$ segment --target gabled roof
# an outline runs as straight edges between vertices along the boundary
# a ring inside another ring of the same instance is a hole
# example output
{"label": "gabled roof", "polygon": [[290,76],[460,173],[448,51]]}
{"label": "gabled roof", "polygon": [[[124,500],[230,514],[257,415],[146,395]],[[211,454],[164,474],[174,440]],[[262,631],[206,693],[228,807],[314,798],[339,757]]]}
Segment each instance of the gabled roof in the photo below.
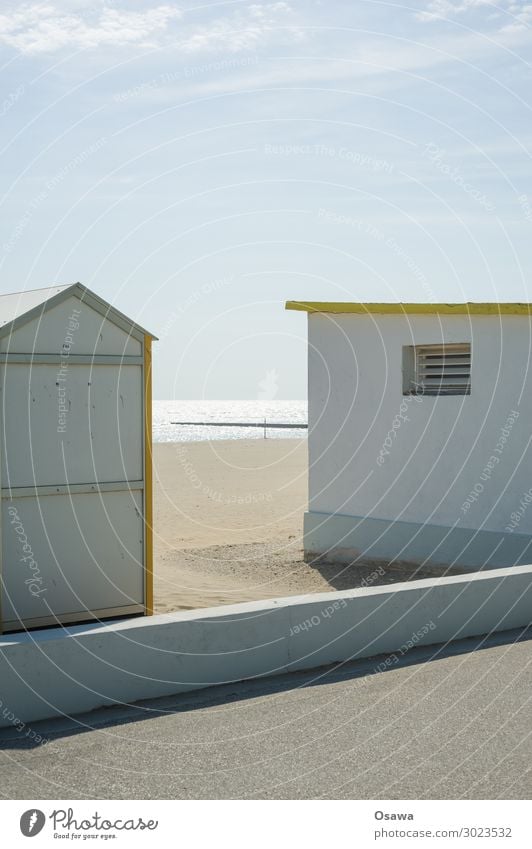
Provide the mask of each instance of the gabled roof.
{"label": "gabled roof", "polygon": [[494,302],[480,303],[473,302],[461,303],[402,303],[398,302],[382,303],[334,302],[313,302],[287,301],[285,307],[288,310],[305,311],[309,313],[360,314],[403,314],[488,315],[532,315],[532,303],[498,303]]}
{"label": "gabled roof", "polygon": [[104,317],[108,319],[129,334],[139,339],[147,335],[154,339],[158,338],[134,322],[103,299],[87,288],[79,283],[0,295],[0,338],[11,333],[34,318],[38,317],[67,298],[73,296],[78,298]]}

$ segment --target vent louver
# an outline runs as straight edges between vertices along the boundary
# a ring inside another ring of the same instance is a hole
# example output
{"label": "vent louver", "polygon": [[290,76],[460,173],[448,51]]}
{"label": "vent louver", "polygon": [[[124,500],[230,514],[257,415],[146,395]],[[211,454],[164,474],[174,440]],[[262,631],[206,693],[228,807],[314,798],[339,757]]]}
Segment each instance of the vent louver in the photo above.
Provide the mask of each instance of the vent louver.
{"label": "vent louver", "polygon": [[462,344],[424,345],[415,347],[415,369],[414,384],[411,391],[415,394],[428,395],[467,395],[471,393],[471,343]]}

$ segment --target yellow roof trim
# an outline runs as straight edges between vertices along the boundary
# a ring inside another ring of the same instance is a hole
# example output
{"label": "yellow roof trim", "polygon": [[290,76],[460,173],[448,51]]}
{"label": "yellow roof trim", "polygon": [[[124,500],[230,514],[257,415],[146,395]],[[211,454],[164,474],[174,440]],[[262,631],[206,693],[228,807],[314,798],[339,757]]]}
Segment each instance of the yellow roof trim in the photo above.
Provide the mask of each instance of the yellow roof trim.
{"label": "yellow roof trim", "polygon": [[383,303],[324,302],[323,302],[286,301],[285,309],[290,310],[303,311],[311,313],[358,314],[407,314],[430,315],[434,314],[459,315],[532,315],[532,303],[498,303],[494,302],[482,303],[473,302],[448,304],[436,303],[401,303],[397,302]]}

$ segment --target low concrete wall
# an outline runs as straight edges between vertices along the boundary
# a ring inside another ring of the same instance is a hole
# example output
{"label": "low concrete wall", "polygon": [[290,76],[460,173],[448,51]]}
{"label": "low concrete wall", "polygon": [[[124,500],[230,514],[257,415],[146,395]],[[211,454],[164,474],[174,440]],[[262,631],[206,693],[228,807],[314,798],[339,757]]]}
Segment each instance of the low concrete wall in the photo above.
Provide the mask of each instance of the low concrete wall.
{"label": "low concrete wall", "polygon": [[304,520],[304,545],[306,559],[310,561],[318,556],[339,562],[351,562],[359,557],[368,560],[404,561],[443,569],[450,566],[461,569],[501,568],[518,565],[524,565],[532,561],[532,536],[520,534],[504,534],[492,531],[474,530],[458,526],[448,527],[429,524],[421,524],[316,512],[306,512]]}
{"label": "low concrete wall", "polygon": [[507,569],[342,592],[295,597],[107,623],[6,635],[0,638],[0,725],[9,726],[55,716],[71,715],[112,703],[124,703],[221,684],[398,651],[411,645],[425,645],[528,625],[532,620],[532,565]]}

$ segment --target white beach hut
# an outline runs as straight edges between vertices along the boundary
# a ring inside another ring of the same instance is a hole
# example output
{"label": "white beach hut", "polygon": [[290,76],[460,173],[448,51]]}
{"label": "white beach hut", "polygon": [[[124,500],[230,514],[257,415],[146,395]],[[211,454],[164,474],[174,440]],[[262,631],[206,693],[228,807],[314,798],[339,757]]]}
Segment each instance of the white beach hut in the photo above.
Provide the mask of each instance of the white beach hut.
{"label": "white beach hut", "polygon": [[309,509],[305,516],[305,551],[308,559],[318,556],[344,561],[370,559],[475,569],[529,563],[532,559],[532,368],[532,304],[383,304],[288,302],[286,308],[308,312],[309,462]]}
{"label": "white beach hut", "polygon": [[83,286],[75,284],[0,296],[1,481],[2,493],[0,565],[0,630],[7,631],[123,615],[152,612],[151,342],[154,337]]}

